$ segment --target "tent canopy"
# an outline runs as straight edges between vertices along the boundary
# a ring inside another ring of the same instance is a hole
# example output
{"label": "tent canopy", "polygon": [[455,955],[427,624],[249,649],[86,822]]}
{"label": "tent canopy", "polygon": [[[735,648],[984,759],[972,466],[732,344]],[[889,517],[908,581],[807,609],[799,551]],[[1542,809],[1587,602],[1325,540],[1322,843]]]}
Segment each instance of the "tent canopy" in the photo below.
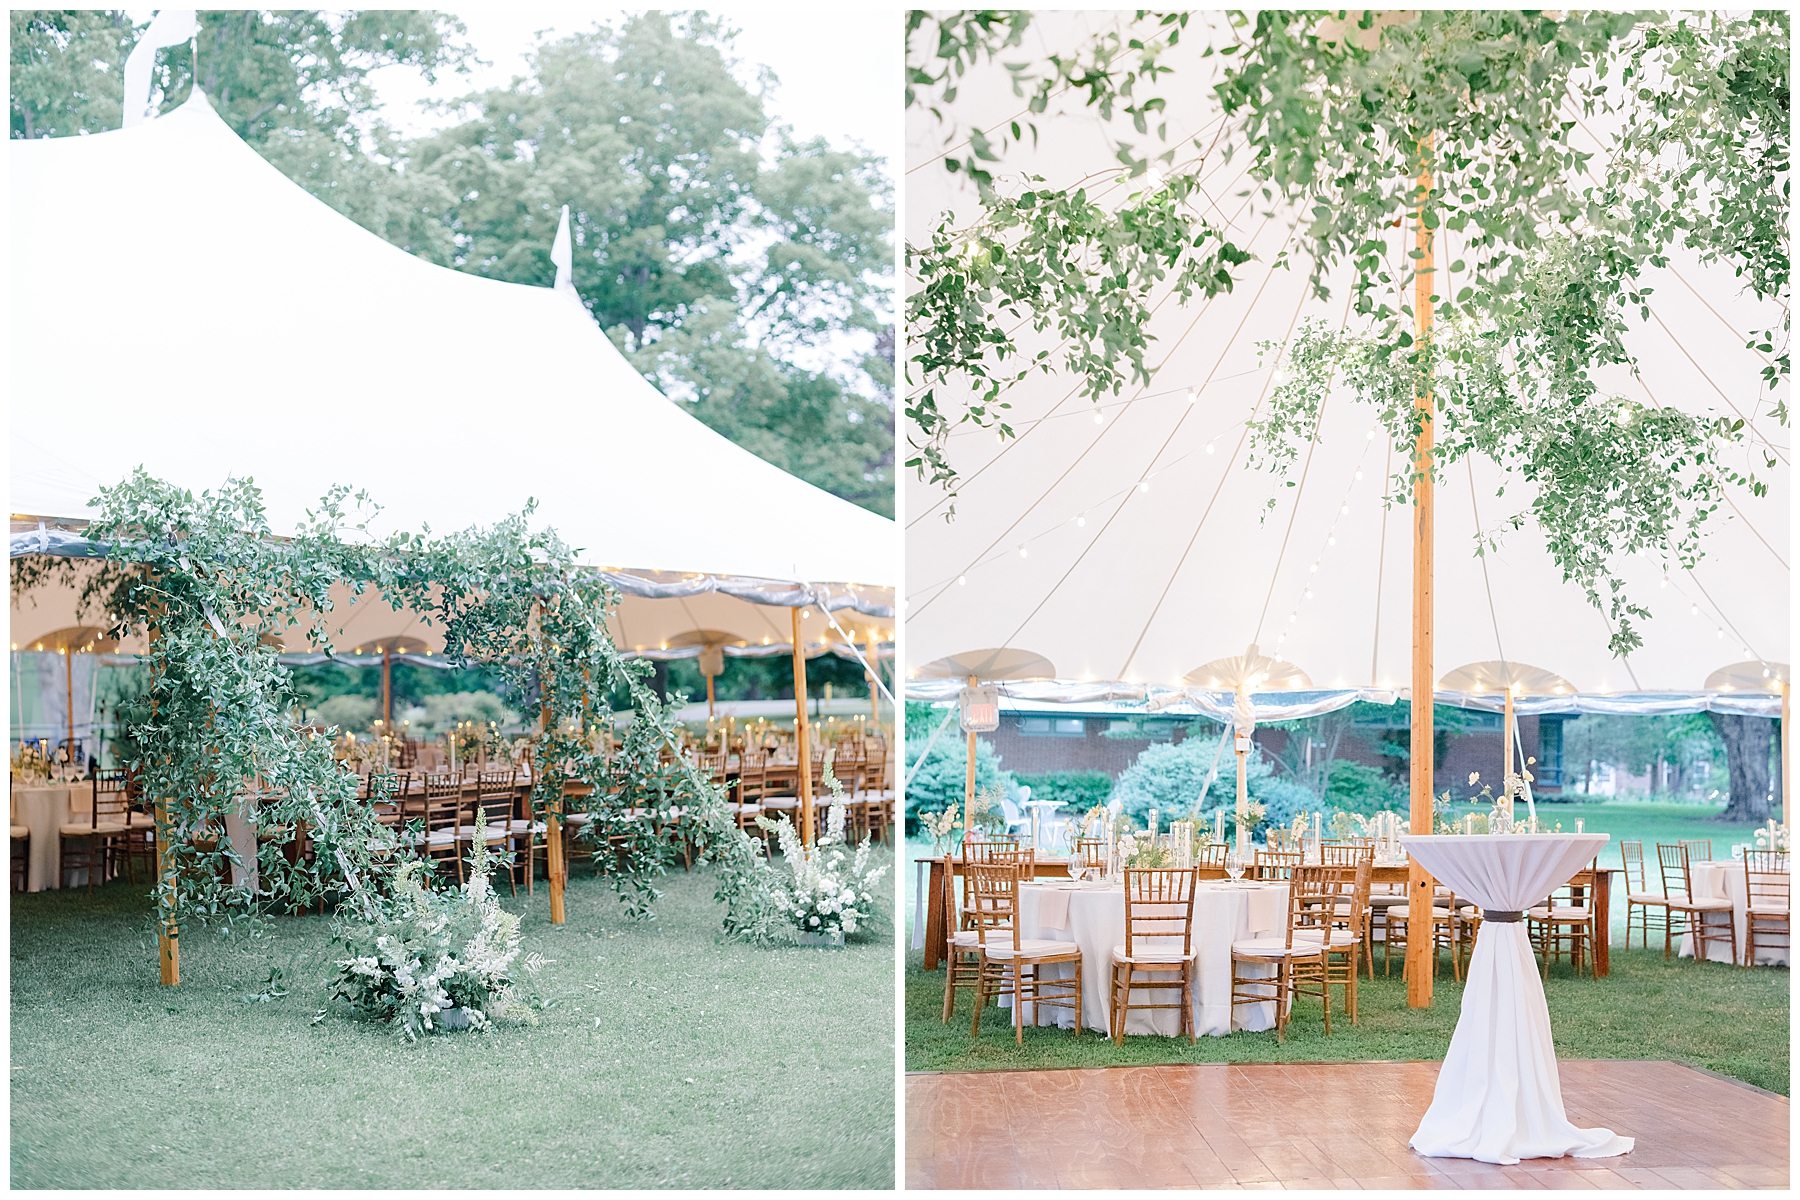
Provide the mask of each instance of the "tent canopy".
{"label": "tent canopy", "polygon": [[[1316,443],[1304,447],[1286,480],[1247,464],[1246,424],[1279,379],[1281,343],[1313,319],[1335,330],[1346,322],[1350,274],[1338,272],[1326,302],[1310,296],[1305,269],[1273,269],[1294,221],[1248,192],[1247,152],[1223,158],[1214,143],[1222,116],[1210,86],[1223,60],[1200,54],[1231,34],[1216,19],[1158,59],[1175,70],[1167,119],[1175,170],[1192,169],[1209,145],[1194,206],[1254,253],[1229,293],[1184,304],[1159,287],[1151,298],[1150,382],[1090,402],[1063,367],[1057,331],[1019,330],[1020,364],[1047,350],[1057,371],[1033,372],[1007,391],[1009,440],[967,425],[951,433],[947,447],[960,476],[952,521],[944,491],[908,475],[907,662],[920,665],[968,646],[1027,646],[1060,668],[1060,697],[1208,686],[1205,668],[1257,644],[1309,688],[1403,695],[1411,676],[1412,510],[1384,505],[1385,480],[1407,468],[1407,454],[1341,386],[1328,397]],[[1626,344],[1641,366],[1596,372],[1602,396],[1745,419],[1750,440],[1730,462],[1769,483],[1765,498],[1736,487],[1707,527],[1704,561],[1691,572],[1663,567],[1649,554],[1614,565],[1652,617],[1637,622],[1645,645],[1623,660],[1609,650],[1610,622],[1556,566],[1534,524],[1512,531],[1506,519],[1530,506],[1532,487],[1479,456],[1455,464],[1436,490],[1435,673],[1464,664],[1529,662],[1595,696],[1680,693],[1703,705],[1710,675],[1730,663],[1788,660],[1789,435],[1769,411],[1786,393],[1767,390],[1747,333],[1781,326],[1779,305],[1754,299],[1728,268],[1676,252],[1668,268],[1650,271],[1651,319],[1629,312]],[[1156,184],[1154,176],[1125,179],[1116,138],[1153,157],[1163,146],[1101,121],[1071,92],[1036,118],[1037,137],[1012,146],[994,170],[997,187],[1018,189],[1018,176],[1043,175],[1049,188],[1083,184],[1090,200],[1109,207]],[[966,174],[937,168],[909,176],[907,240],[925,245],[945,210],[962,229],[980,213]],[[1004,64],[981,64],[958,81],[958,127],[993,129],[1015,116],[1019,103]],[[1072,51],[1089,26],[1080,13],[1037,12],[1032,35],[1048,53]],[[922,109],[909,113],[909,167],[946,154],[946,130]],[[953,420],[977,394],[964,385],[937,389],[939,408]],[[1440,269],[1465,254],[1460,235],[1439,233]],[[1413,229],[1389,230],[1391,263],[1403,265]],[[1604,129],[1576,131],[1578,149],[1593,150]],[[1477,554],[1477,534],[1499,536],[1499,548]],[[922,679],[910,696],[944,690]]]}
{"label": "tent canopy", "polygon": [[229,473],[256,480],[276,531],[290,530],[335,482],[366,488],[384,509],[371,528],[443,531],[492,523],[536,497],[538,520],[557,529],[587,563],[656,582],[649,572],[684,573],[702,591],[731,590],[752,603],[805,604],[809,594],[758,581],[842,585],[833,599],[864,611],[890,613],[898,566],[893,523],[789,475],[722,437],[667,399],[631,367],[570,290],[503,283],[425,263],[368,232],[292,183],[231,132],[200,93],[171,113],[133,128],[84,137],[11,142],[12,512],[78,519],[100,487],[118,482],[137,466],[192,490],[219,486]]}

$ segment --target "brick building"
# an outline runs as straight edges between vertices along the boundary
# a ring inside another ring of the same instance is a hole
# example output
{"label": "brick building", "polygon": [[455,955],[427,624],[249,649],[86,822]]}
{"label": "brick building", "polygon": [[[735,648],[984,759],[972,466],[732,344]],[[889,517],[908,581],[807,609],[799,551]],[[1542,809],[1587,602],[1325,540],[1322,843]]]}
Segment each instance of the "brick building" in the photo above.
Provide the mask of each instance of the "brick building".
{"label": "brick building", "polygon": [[[1191,718],[1127,717],[1099,706],[1092,710],[1060,705],[1056,712],[1003,710],[999,730],[982,736],[1000,756],[1002,768],[1014,773],[1032,775],[1065,771],[1099,771],[1115,779],[1156,741],[1182,742],[1188,735]],[[1441,730],[1434,772],[1436,787],[1467,795],[1485,784],[1498,788],[1502,772],[1502,716],[1467,710],[1463,730]],[[1563,725],[1574,716],[1520,716],[1519,732],[1525,755],[1540,760],[1533,768],[1535,793],[1547,797],[1561,795],[1564,783],[1562,755]],[[1383,753],[1385,745],[1406,745],[1409,730],[1398,716],[1386,722],[1362,721],[1343,732],[1336,757],[1391,771],[1399,768],[1402,762]],[[1285,752],[1291,735],[1286,729],[1258,729],[1253,738],[1275,756]],[[1217,738],[1220,726],[1206,725],[1199,737]],[[1480,772],[1481,782],[1471,789],[1466,783],[1471,772]]]}

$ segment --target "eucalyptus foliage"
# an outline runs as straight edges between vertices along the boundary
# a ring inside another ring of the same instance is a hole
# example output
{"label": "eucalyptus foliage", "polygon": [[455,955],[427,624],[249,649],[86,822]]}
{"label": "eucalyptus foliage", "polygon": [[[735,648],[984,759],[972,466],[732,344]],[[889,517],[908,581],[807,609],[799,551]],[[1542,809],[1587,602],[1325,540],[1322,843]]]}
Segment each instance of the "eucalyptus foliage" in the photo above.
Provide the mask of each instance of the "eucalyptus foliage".
{"label": "eucalyptus foliage", "polygon": [[[1008,330],[1057,328],[1080,393],[1093,398],[1146,380],[1150,288],[1173,271],[1181,299],[1230,287],[1230,270],[1250,257],[1182,205],[1213,154],[1247,153],[1252,195],[1292,213],[1315,296],[1329,297],[1328,278],[1349,267],[1353,322],[1340,331],[1312,325],[1283,350],[1290,373],[1251,421],[1252,464],[1284,474],[1314,434],[1327,391],[1339,386],[1373,409],[1396,443],[1413,444],[1429,415],[1436,445],[1429,469],[1438,477],[1470,453],[1483,453],[1536,490],[1529,505],[1480,535],[1479,554],[1507,527],[1538,526],[1559,566],[1609,618],[1618,655],[1642,643],[1633,621],[1648,614],[1626,594],[1610,563],[1640,553],[1689,568],[1702,556],[1701,530],[1733,486],[1764,494],[1749,454],[1771,469],[1777,460],[1742,419],[1701,418],[1603,393],[1591,376],[1598,367],[1636,367],[1624,343],[1628,317],[1651,318],[1646,269],[1665,266],[1678,246],[1734,269],[1755,296],[1783,303],[1783,327],[1749,336],[1771,388],[1787,378],[1788,16],[1780,12],[1693,15],[1428,9],[1419,12],[1233,12],[1218,85],[1225,125],[1199,156],[1100,211],[1079,183],[1058,191],[1038,179],[980,181],[981,213],[961,229],[946,215],[926,246],[909,248],[909,466],[954,493],[957,471],[944,452],[952,425],[994,426],[1006,437],[1004,391],[1034,370],[1053,370],[1049,351],[1022,352]],[[1020,44],[1030,14],[982,22],[965,13],[941,21],[938,46],[909,45],[909,104],[930,84],[941,121],[958,79],[979,60]],[[1434,338],[1417,345],[1411,294],[1422,250],[1391,256],[1394,226],[1434,231]],[[1098,93],[1170,74],[1166,65],[1135,75],[1097,58]],[[952,417],[937,402],[950,381],[974,389],[976,400]],[[1424,464],[1410,462],[1394,478],[1391,502],[1408,502]],[[1164,16],[1140,12],[1130,22],[1144,45],[1171,26]],[[1573,137],[1590,122],[1608,132],[1603,155],[1578,148]],[[1004,64],[1015,79],[1048,77],[1030,61]],[[1149,161],[1122,153],[1129,179],[1147,174]],[[1020,216],[1075,211],[1081,220]]]}
{"label": "eucalyptus foliage", "polygon": [[[410,608],[442,628],[447,658],[490,663],[539,706],[540,724],[532,736],[534,816],[565,815],[564,784],[584,784],[596,859],[635,915],[648,916],[668,851],[648,817],[683,809],[678,829],[721,864],[717,894],[729,935],[766,940],[773,927],[770,871],[725,808],[722,793],[677,754],[667,766],[658,760],[675,735],[671,714],[645,682],[651,665],[619,656],[604,626],[618,596],[551,530],[531,531],[528,509],[497,524],[440,538],[402,532],[380,540],[368,535],[369,498],[336,488],[288,539],[274,537],[255,484],[241,480],[196,496],[140,471],[101,493],[89,536],[108,546],[106,564],[88,582],[83,602],[103,605],[112,637],[147,634],[150,687],[147,717],[129,730],[138,752],[130,764],[143,794],[155,800],[165,868],[157,890],[160,919],[174,925],[253,912],[271,904],[302,906],[386,886],[405,855],[393,832],[376,822],[369,802],[357,799],[358,779],[332,758],[330,741],[299,727],[297,697],[275,655],[296,626],[318,650],[333,651],[324,629],[334,583]],[[226,814],[254,817],[261,833],[259,889],[230,886],[230,866],[245,867],[223,832]],[[609,762],[597,749],[597,731],[611,716],[605,698],[614,687],[629,695],[637,713],[619,753]],[[68,565],[15,559],[15,597]],[[283,844],[301,827],[317,852],[290,864]]]}

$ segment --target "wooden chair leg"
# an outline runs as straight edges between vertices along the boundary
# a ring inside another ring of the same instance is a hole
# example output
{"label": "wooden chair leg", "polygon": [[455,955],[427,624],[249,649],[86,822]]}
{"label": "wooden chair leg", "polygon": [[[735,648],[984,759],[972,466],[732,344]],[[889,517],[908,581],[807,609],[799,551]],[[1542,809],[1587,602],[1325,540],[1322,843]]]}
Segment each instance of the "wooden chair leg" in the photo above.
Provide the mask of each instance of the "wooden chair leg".
{"label": "wooden chair leg", "polygon": [[[1023,1002],[1021,988],[1022,972],[1019,960],[1016,955],[1013,960],[1012,973],[1014,1019],[1016,1043],[1022,1047],[1023,1015]],[[1035,1018],[1035,1001],[1034,1003],[1034,1020]]]}

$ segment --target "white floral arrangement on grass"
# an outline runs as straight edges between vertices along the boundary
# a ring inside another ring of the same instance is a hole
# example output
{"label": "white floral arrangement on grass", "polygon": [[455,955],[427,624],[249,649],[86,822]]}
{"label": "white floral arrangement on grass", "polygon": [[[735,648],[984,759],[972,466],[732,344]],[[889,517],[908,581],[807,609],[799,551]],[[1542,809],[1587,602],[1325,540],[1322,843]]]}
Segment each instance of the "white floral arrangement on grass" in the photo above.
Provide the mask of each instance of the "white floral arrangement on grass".
{"label": "white floral arrangement on grass", "polygon": [[[485,840],[485,819],[478,819],[468,880],[458,888],[433,892],[416,878],[421,862],[401,864],[391,897],[360,894],[361,918],[339,926],[335,939],[349,951],[349,957],[337,961],[336,995],[361,1010],[388,1020],[407,1041],[463,1024],[486,1031],[497,1018],[534,1020],[529,1006],[515,995],[511,971],[522,950],[518,916],[503,910],[491,885],[489,857]],[[534,974],[549,961],[534,952],[519,965],[526,974]],[[465,1018],[445,1020],[452,1009]]]}
{"label": "white floral arrangement on grass", "polygon": [[871,842],[867,834],[852,858],[846,855],[845,820],[842,786],[832,773],[833,752],[827,751],[822,775],[836,802],[829,806],[826,831],[810,849],[803,846],[793,825],[784,815],[773,820],[758,815],[757,824],[776,833],[784,857],[793,873],[792,882],[775,884],[776,904],[799,932],[849,935],[868,927],[877,910],[876,886],[888,866],[869,867]]}

